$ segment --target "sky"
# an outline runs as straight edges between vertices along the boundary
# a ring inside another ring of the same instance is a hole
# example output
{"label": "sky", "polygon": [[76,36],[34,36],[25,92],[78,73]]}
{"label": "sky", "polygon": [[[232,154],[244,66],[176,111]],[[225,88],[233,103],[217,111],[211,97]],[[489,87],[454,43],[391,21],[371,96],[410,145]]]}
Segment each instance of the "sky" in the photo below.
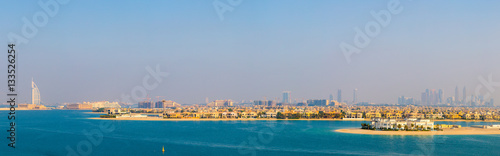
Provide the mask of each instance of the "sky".
{"label": "sky", "polygon": [[[420,94],[427,89],[443,89],[446,97],[453,96],[455,87],[467,87],[467,95],[477,92],[500,100],[500,85],[488,85],[480,81],[492,74],[492,82],[500,82],[500,46],[498,37],[500,33],[500,1],[486,0],[481,2],[458,0],[430,1],[400,1],[378,0],[374,1],[278,0],[252,0],[230,1],[223,0],[121,1],[81,1],[71,0],[64,4],[52,0],[26,1],[4,0],[0,6],[0,42],[5,45],[20,40],[11,40],[13,34],[23,37],[28,41],[17,43],[17,79],[20,102],[31,103],[31,78],[38,85],[43,103],[51,104],[106,100],[127,102],[121,96],[149,97],[153,99],[168,99],[185,104],[204,103],[206,97],[211,101],[218,99],[246,100],[281,99],[282,91],[291,91],[291,97],[298,100],[317,99],[328,99],[331,93],[336,97],[338,88],[342,90],[344,100],[352,101],[352,90],[358,88],[358,101],[378,103],[396,103],[399,95],[420,99]],[[383,25],[371,14],[385,12],[395,8],[400,11],[390,14],[391,18]],[[168,75],[160,78],[161,82],[153,78],[147,68],[155,70],[157,66]],[[355,45],[356,37],[369,31],[373,33],[367,37],[370,43]],[[343,42],[359,50],[347,59],[342,47]],[[31,22],[38,31],[24,31]],[[47,10],[38,3],[57,4]],[[144,77],[156,87],[143,85]],[[1,96],[7,93],[5,88],[0,90]],[[6,82],[6,76],[2,76],[0,82]],[[5,52],[2,61],[7,64]],[[218,13],[218,9],[226,12]]]}

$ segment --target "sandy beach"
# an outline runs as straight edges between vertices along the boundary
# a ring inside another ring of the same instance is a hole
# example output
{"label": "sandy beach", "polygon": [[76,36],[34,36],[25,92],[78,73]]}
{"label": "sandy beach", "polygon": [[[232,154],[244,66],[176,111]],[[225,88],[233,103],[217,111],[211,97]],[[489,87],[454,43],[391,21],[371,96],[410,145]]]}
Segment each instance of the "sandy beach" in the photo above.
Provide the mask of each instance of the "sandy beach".
{"label": "sandy beach", "polygon": [[334,131],[336,132],[346,133],[357,134],[378,135],[487,135],[500,134],[500,130],[498,129],[487,129],[479,128],[465,127],[461,127],[463,128],[451,129],[445,129],[442,131],[383,131],[369,130],[357,128],[347,129],[340,129]]}

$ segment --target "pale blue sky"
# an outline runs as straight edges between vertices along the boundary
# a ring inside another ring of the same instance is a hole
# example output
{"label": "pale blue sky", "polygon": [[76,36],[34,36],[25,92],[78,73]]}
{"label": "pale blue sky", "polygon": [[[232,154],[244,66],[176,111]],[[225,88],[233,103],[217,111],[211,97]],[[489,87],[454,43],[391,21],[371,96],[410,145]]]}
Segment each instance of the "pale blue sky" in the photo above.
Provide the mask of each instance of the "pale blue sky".
{"label": "pale blue sky", "polygon": [[[401,1],[402,12],[393,16],[390,24],[381,31],[361,53],[353,55],[349,64],[338,46],[341,42],[352,43],[355,35],[354,27],[364,27],[366,23],[375,20],[369,12],[387,9],[387,1],[353,1],[245,0],[224,15],[224,20],[220,20],[210,0],[138,1],[73,1],[59,7],[58,13],[47,22],[29,42],[18,46],[18,65],[21,100],[28,102],[30,98],[30,81],[32,76],[39,87],[43,103],[56,103],[120,99],[120,94],[130,94],[133,87],[142,85],[142,79],[147,73],[145,67],[158,65],[170,74],[156,89],[148,92],[150,97],[159,96],[182,103],[203,103],[206,96],[211,100],[219,99],[250,100],[281,98],[281,91],[290,90],[294,99],[328,98],[329,94],[336,95],[337,89],[343,89],[343,99],[352,100],[352,89],[358,88],[359,100],[380,103],[396,103],[398,95],[413,96],[420,100],[420,93],[427,88],[444,89],[446,96],[453,96],[455,86],[467,86],[469,95],[480,83],[477,77],[493,74],[493,80],[500,82],[500,46],[498,38],[500,34],[500,1]],[[0,43],[9,43],[8,36],[9,32],[20,34],[23,24],[22,18],[26,16],[30,20],[36,12],[43,11],[36,1],[24,1],[4,0],[0,6]],[[492,94],[500,100],[500,85]],[[0,93],[5,94],[5,88]]]}

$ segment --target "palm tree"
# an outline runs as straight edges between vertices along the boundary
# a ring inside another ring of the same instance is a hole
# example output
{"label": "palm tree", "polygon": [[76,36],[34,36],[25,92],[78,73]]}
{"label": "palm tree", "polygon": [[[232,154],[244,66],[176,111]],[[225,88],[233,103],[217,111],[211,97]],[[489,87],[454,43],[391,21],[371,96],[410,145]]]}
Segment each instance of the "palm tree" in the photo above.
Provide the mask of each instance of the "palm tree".
{"label": "palm tree", "polygon": [[398,124],[397,128],[398,126],[398,129],[401,129],[402,125],[400,124]]}

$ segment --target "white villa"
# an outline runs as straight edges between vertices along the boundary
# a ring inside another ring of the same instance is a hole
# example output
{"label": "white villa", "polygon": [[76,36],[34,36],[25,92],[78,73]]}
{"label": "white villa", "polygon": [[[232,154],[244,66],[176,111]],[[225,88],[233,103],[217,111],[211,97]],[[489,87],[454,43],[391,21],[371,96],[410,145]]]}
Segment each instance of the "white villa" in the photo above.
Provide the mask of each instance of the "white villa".
{"label": "white villa", "polygon": [[500,129],[500,125],[472,125],[471,127],[481,128],[488,129],[498,129],[496,128]]}
{"label": "white villa", "polygon": [[372,118],[371,126],[377,129],[397,129],[400,124],[401,126],[400,130],[401,129],[403,129],[407,124],[410,129],[412,124],[415,128],[419,127],[418,128],[422,126],[427,129],[433,129],[434,127],[434,122],[429,119],[418,119],[412,118],[403,120],[391,119],[374,118],[373,120]]}

